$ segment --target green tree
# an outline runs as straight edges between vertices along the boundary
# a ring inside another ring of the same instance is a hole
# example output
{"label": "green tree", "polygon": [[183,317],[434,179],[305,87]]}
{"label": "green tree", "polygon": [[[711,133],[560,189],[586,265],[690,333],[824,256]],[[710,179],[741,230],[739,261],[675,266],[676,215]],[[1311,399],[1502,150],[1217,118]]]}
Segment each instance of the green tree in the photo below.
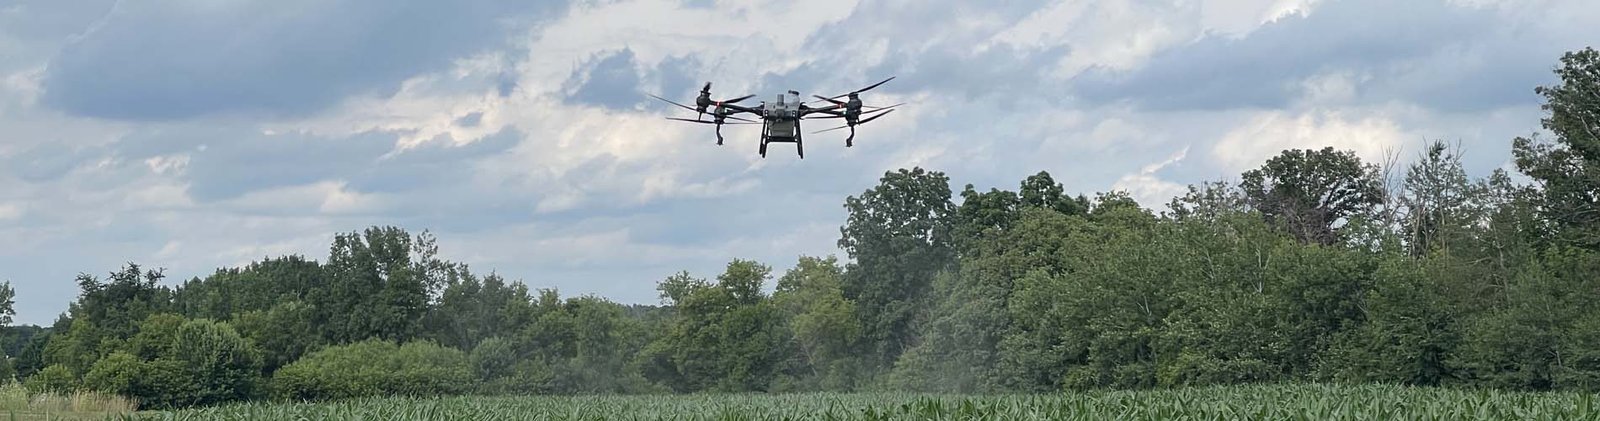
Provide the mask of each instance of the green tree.
{"label": "green tree", "polygon": [[808,390],[852,390],[856,385],[861,362],[852,352],[861,338],[861,327],[855,313],[855,303],[844,297],[842,287],[843,269],[834,255],[824,258],[801,256],[796,266],[780,277],[771,302],[784,313],[792,330],[800,366],[797,375],[804,378],[796,388]]}
{"label": "green tree", "polygon": [[517,352],[526,358],[512,371],[522,384],[514,384],[514,391],[551,394],[600,393],[623,393],[640,392],[647,389],[646,380],[632,365],[632,357],[655,336],[627,317],[623,306],[594,296],[576,297],[562,300],[555,290],[543,290],[540,295],[536,319],[516,335]]}
{"label": "green tree", "polygon": [[1090,207],[1088,199],[1081,195],[1075,198],[1067,196],[1064,192],[1064,187],[1059,183],[1057,183],[1045,170],[1024,179],[1021,183],[1019,193],[1021,206],[1039,207],[1053,210],[1068,215],[1085,215]]}
{"label": "green tree", "polygon": [[1375,382],[1433,386],[1445,385],[1459,379],[1458,369],[1450,362],[1460,344],[1463,331],[1462,323],[1469,313],[1464,296],[1474,294],[1470,284],[1460,280],[1473,276],[1468,265],[1453,255],[1434,255],[1419,261],[1388,257],[1377,270],[1376,282],[1361,300],[1365,318],[1360,325],[1337,335],[1327,351],[1322,353],[1317,377],[1353,382]]}
{"label": "green tree", "polygon": [[534,315],[531,296],[526,285],[519,282],[506,282],[500,275],[491,274],[480,280],[468,273],[450,282],[444,287],[437,304],[430,308],[426,323],[431,337],[442,344],[460,349],[474,349],[480,341],[490,337],[508,337],[516,333],[519,327],[531,322]]}
{"label": "green tree", "polygon": [[844,288],[845,296],[856,303],[869,348],[864,350],[872,356],[874,364],[886,368],[913,342],[916,321],[926,309],[925,296],[935,275],[954,262],[950,234],[950,216],[954,207],[947,177],[942,173],[915,168],[888,172],[881,178],[878,186],[846,199],[847,222],[841,229],[842,237],[838,244],[855,260],[847,265]]}
{"label": "green tree", "polygon": [[675,314],[670,330],[645,351],[646,375],[679,391],[767,391],[783,368],[792,339],[783,323],[783,314],[758,288],[770,275],[770,268],[753,261],[733,260],[714,285],[677,275],[658,285],[664,295],[671,296]]}
{"label": "green tree", "polygon": [[401,341],[412,339],[422,333],[422,322],[435,291],[461,272],[460,266],[437,259],[435,241],[428,233],[413,237],[403,230],[395,227],[371,227],[362,232],[340,234],[335,237],[325,269],[328,277],[327,285],[318,291],[313,303],[320,312],[319,321],[326,329],[326,338],[335,343],[357,341],[373,337]]}
{"label": "green tree", "polygon": [[138,332],[129,340],[127,352],[144,360],[152,360],[172,355],[174,347],[179,341],[177,336],[179,329],[189,320],[172,313],[160,313],[151,315],[139,324]]}
{"label": "green tree", "polygon": [[1176,197],[1167,205],[1171,212],[1171,218],[1180,221],[1196,221],[1203,224],[1212,222],[1221,218],[1250,212],[1250,207],[1241,190],[1221,181],[1214,181],[1188,186],[1188,191],[1182,196]]}
{"label": "green tree", "polygon": [[1562,66],[1554,71],[1561,81],[1556,85],[1537,87],[1534,91],[1546,99],[1542,107],[1548,114],[1542,121],[1542,126],[1555,136],[1555,142],[1540,141],[1538,137],[1516,138],[1513,143],[1513,153],[1518,169],[1540,183],[1543,191],[1542,215],[1560,229],[1560,238],[1564,243],[1594,250],[1600,248],[1600,53],[1591,47],[1578,51],[1568,52],[1561,57]]}
{"label": "green tree", "polygon": [[253,310],[238,314],[230,323],[240,335],[250,341],[253,347],[261,351],[263,375],[269,375],[280,368],[323,346],[324,342],[318,328],[313,324],[317,312],[311,305],[299,300],[292,300],[277,303],[267,311]]}
{"label": "green tree", "polygon": [[145,407],[150,407],[151,397],[145,387],[147,372],[146,363],[138,357],[128,353],[119,351],[106,356],[95,363],[84,377],[83,382],[85,388],[92,390],[115,394],[120,396],[136,398],[146,403]]}
{"label": "green tree", "polygon": [[984,239],[998,234],[1010,228],[1020,216],[1021,201],[1015,192],[992,189],[988,192],[980,193],[973,189],[972,185],[968,184],[961,193],[962,203],[956,207],[952,215],[952,243],[959,256],[964,256],[969,250]]}
{"label": "green tree", "polygon": [[1351,218],[1366,215],[1377,205],[1383,203],[1384,195],[1376,166],[1362,163],[1353,151],[1335,151],[1331,146],[1320,150],[1288,150],[1269,160],[1261,167],[1244,173],[1240,185],[1250,204],[1271,222],[1284,228],[1304,242],[1330,245],[1342,240],[1338,227]]}
{"label": "green tree", "polygon": [[187,381],[199,391],[193,396],[183,397],[173,404],[177,406],[208,405],[250,398],[254,393],[260,371],[260,353],[227,323],[201,319],[185,321],[175,332],[171,353],[163,358],[183,364],[188,374]]}
{"label": "green tree", "polygon": [[0,282],[0,327],[9,327],[12,322],[15,315],[14,304],[15,292],[9,281]]}
{"label": "green tree", "polygon": [[316,262],[296,255],[254,261],[242,268],[222,268],[203,279],[198,278],[187,281],[173,292],[173,305],[179,314],[192,318],[202,318],[216,320],[230,320],[239,314],[254,311],[266,311],[282,302],[308,300],[326,281],[322,266]]}
{"label": "green tree", "polygon": [[12,361],[16,370],[17,378],[22,379],[32,376],[44,367],[44,353],[52,335],[52,331],[46,330],[31,337],[16,354]]}
{"label": "green tree", "polygon": [[123,348],[138,331],[140,323],[150,315],[166,311],[171,305],[171,290],[157,283],[165,277],[160,270],[143,270],[139,265],[130,263],[120,270],[112,273],[106,282],[87,274],[81,274],[76,278],[81,290],[78,300],[69,305],[68,314],[51,327],[54,332],[42,353],[42,362],[47,365],[59,364],[72,371],[75,376],[82,376],[97,359]]}
{"label": "green tree", "polygon": [[1404,181],[1403,190],[1397,199],[1406,212],[1406,217],[1401,222],[1407,245],[1412,255],[1419,256],[1435,250],[1448,250],[1452,245],[1461,246],[1470,244],[1472,227],[1481,219],[1475,206],[1482,202],[1477,199],[1479,192],[1469,180],[1461,164],[1459,155],[1449,150],[1444,143],[1438,141],[1429,144],[1425,153],[1408,168]]}

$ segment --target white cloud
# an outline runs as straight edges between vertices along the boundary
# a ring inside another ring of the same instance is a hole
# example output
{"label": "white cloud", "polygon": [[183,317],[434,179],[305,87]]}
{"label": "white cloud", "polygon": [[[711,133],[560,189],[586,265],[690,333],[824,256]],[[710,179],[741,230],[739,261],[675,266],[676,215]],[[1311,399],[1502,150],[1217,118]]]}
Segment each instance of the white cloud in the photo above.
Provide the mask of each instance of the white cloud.
{"label": "white cloud", "polygon": [[14,203],[0,203],[0,221],[13,220],[21,218],[24,214],[22,206]]}
{"label": "white cloud", "polygon": [[1185,159],[1188,153],[1187,147],[1162,161],[1147,165],[1137,173],[1125,175],[1111,186],[1113,190],[1125,191],[1145,208],[1162,209],[1173,197],[1186,193],[1186,185],[1171,181],[1161,179],[1156,173]]}
{"label": "white cloud", "polygon": [[179,175],[185,170],[189,162],[190,156],[186,154],[171,155],[159,156],[148,158],[143,161],[150,169],[154,173],[160,175]]}
{"label": "white cloud", "polygon": [[1232,174],[1257,166],[1286,149],[1318,149],[1328,146],[1341,150],[1353,150],[1364,161],[1372,163],[1381,162],[1384,157],[1407,142],[1421,138],[1410,134],[1394,122],[1380,115],[1362,115],[1330,110],[1320,110],[1294,115],[1279,111],[1259,112],[1256,117],[1223,136],[1212,148],[1212,157]]}
{"label": "white cloud", "polygon": [[279,215],[325,215],[374,213],[383,210],[385,204],[380,195],[355,192],[348,190],[344,181],[328,180],[307,184],[282,187],[250,192],[221,203],[221,207],[248,212],[256,212]]}

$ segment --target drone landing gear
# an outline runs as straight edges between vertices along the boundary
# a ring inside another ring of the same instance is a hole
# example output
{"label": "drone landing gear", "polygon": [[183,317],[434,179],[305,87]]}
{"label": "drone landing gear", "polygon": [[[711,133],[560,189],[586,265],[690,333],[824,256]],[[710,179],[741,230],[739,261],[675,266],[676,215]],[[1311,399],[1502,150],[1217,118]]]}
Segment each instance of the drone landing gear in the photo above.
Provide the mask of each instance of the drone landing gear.
{"label": "drone landing gear", "polygon": [[764,158],[766,157],[768,143],[795,143],[797,147],[797,153],[802,160],[804,157],[803,144],[803,140],[798,136],[794,138],[763,138],[760,144],[759,154]]}

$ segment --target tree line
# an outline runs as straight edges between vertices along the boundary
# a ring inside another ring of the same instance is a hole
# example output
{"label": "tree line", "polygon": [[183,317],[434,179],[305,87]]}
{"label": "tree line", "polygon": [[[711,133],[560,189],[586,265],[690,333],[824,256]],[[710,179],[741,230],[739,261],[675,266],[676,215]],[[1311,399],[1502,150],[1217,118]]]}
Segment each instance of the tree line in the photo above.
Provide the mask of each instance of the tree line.
{"label": "tree line", "polygon": [[659,305],[624,305],[594,296],[566,297],[439,258],[433,235],[382,226],[336,235],[323,262],[295,255],[270,258],[167,286],[162,272],[131,263],[105,277],[79,276],[80,295],[52,326],[9,327],[0,340],[7,357],[0,370],[35,391],[99,390],[135,397],[147,407],[170,408],[259,399],[314,400],[379,395],[748,392],[899,390],[978,393],[1169,387],[1266,382],[1367,382],[1528,390],[1600,390],[1600,197],[1600,53],[1588,48],[1563,55],[1559,84],[1535,89],[1545,99],[1543,124],[1554,140],[1527,137],[1510,142],[1518,171],[1533,183],[1520,183],[1504,170],[1476,179],[1465,174],[1458,149],[1433,141],[1404,168],[1362,161],[1355,153],[1331,148],[1284,151],[1231,182],[1199,183],[1155,213],[1121,192],[1072,196],[1045,171],[1025,178],[1016,190],[953,188],[944,173],[915,168],[886,172],[877,185],[845,199],[839,245],[847,258],[804,256],[780,275],[764,263],[736,258],[711,279],[680,272],[658,282]]}

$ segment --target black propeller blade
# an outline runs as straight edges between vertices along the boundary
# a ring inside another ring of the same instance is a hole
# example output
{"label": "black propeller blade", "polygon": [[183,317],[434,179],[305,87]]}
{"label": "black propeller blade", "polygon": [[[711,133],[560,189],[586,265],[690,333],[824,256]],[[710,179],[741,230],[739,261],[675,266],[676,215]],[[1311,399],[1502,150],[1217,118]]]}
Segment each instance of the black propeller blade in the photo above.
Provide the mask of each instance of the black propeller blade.
{"label": "black propeller blade", "polygon": [[745,96],[718,102],[722,103],[735,104],[744,100],[746,100],[755,96],[754,94]]}
{"label": "black propeller blade", "polygon": [[691,111],[699,111],[695,108],[691,107],[681,104],[675,102],[652,94],[647,94],[650,96],[659,100],[664,101]]}
{"label": "black propeller blade", "polygon": [[[706,124],[718,124],[720,123],[713,121],[678,118],[668,117],[665,119],[673,120],[690,122]],[[743,124],[758,124],[753,122],[733,122],[731,123],[725,122],[720,124],[730,124],[728,125]]]}
{"label": "black propeller blade", "polygon": [[830,98],[823,98],[829,101],[834,101],[839,98],[848,96],[852,94],[857,94],[868,91],[896,78],[894,77],[889,77],[889,78],[869,86],[856,91],[840,95]]}
{"label": "black propeller blade", "polygon": [[821,100],[829,102],[840,105],[845,105],[845,102],[834,99],[829,98],[818,95],[813,95],[813,97],[821,99]]}
{"label": "black propeller blade", "polygon": [[[881,114],[878,114],[858,122],[854,125],[861,125],[869,122],[881,117],[890,114],[895,110],[889,110]],[[852,127],[852,125],[847,125],[836,127],[815,132],[813,134],[821,133],[829,131]]]}
{"label": "black propeller blade", "polygon": [[881,114],[878,114],[860,121],[856,123],[859,125],[864,124],[889,114],[895,110],[889,110]]}
{"label": "black propeller blade", "polygon": [[[863,116],[874,113],[880,112],[884,112],[900,105],[904,105],[904,103],[883,107],[873,107],[874,109],[863,111],[859,114]],[[810,119],[831,119],[844,118],[845,115],[828,113],[826,116],[818,117],[810,117]]]}
{"label": "black propeller blade", "polygon": [[894,79],[895,77],[892,76],[884,80],[872,85],[862,89],[854,92],[855,93],[859,93],[867,91],[872,89],[889,81]]}
{"label": "black propeller blade", "polygon": [[840,126],[828,129],[813,132],[813,134],[817,134],[830,131],[842,129],[850,127],[851,126],[846,125],[844,126]]}

